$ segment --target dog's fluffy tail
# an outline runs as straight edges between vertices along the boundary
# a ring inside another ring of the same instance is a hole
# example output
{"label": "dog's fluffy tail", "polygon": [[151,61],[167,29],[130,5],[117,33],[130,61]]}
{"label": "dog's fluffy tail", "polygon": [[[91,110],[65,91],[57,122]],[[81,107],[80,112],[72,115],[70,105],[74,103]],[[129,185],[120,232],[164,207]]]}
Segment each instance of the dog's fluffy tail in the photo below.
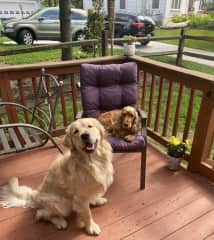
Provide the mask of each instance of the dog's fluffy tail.
{"label": "dog's fluffy tail", "polygon": [[16,207],[28,207],[35,208],[36,206],[35,207],[34,197],[37,192],[29,187],[25,186],[19,186],[19,183],[17,178],[12,178],[6,186],[1,187],[0,192],[0,205],[5,208]]}

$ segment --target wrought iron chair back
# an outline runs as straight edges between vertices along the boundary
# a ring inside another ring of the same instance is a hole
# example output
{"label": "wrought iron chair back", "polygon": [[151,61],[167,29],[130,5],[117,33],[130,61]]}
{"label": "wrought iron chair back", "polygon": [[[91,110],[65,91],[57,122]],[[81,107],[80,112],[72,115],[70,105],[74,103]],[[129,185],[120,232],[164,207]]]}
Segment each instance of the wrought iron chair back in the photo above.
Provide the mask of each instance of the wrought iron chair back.
{"label": "wrought iron chair back", "polygon": [[[51,135],[52,127],[53,129],[54,120],[55,112],[56,114],[57,105],[63,85],[63,81],[57,81],[56,77],[50,74],[46,74],[44,68],[42,68],[40,76],[36,93],[34,97],[33,105],[32,110],[25,106],[17,103],[7,102],[1,102],[0,107],[4,107],[6,108],[11,107],[15,108],[15,111],[21,110],[28,113],[31,117],[30,121],[26,123],[16,122],[18,123],[9,123],[0,125],[0,146],[1,144],[0,154],[6,154],[14,152],[18,152],[42,146],[46,144],[49,138],[62,154],[62,151],[55,141]],[[48,106],[44,109],[42,109],[43,104],[44,105]]]}

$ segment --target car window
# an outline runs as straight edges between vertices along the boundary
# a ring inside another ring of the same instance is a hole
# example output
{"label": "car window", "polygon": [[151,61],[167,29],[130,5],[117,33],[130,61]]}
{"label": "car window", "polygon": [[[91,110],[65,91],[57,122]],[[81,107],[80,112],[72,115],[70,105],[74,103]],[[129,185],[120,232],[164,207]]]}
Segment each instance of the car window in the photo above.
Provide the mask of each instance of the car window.
{"label": "car window", "polygon": [[71,11],[71,19],[74,20],[85,20],[88,18],[86,16],[80,13],[73,11]]}
{"label": "car window", "polygon": [[47,10],[47,11],[41,14],[40,17],[44,18],[46,20],[58,20],[59,18],[59,11],[57,10]]}
{"label": "car window", "polygon": [[116,14],[116,21],[123,22],[127,22],[128,20],[128,15],[120,14]]}

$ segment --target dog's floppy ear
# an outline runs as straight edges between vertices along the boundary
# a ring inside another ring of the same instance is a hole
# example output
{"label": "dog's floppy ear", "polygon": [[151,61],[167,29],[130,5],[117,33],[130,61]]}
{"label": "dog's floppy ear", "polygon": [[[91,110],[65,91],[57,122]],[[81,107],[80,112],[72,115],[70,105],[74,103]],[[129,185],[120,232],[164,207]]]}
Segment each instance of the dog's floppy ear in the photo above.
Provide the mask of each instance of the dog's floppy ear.
{"label": "dog's floppy ear", "polygon": [[66,132],[65,136],[63,140],[63,144],[67,147],[71,149],[74,149],[74,144],[73,146],[72,138],[71,134],[72,134],[71,132],[72,128],[72,124],[71,124],[66,128]]}

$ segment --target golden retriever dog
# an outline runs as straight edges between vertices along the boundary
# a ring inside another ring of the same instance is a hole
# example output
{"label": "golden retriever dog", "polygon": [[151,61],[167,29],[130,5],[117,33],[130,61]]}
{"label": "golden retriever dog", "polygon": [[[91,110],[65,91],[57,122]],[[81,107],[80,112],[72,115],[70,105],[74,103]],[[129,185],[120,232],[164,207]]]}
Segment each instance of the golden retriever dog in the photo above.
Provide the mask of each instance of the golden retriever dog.
{"label": "golden retriever dog", "polygon": [[0,194],[2,207],[29,207],[36,208],[36,220],[43,220],[51,222],[59,229],[63,229],[67,227],[67,222],[65,218],[70,215],[71,211],[75,211],[77,214],[78,222],[84,224],[87,233],[91,235],[97,235],[101,232],[100,228],[93,219],[92,214],[90,209],[90,205],[94,205],[98,206],[106,203],[107,199],[103,197],[108,188],[113,183],[113,176],[114,172],[112,162],[112,150],[110,145],[104,138],[104,128],[96,119],[90,118],[86,118],[75,121],[67,127],[64,143],[70,150],[64,155],[60,155],[52,164],[40,187],[37,191],[25,186],[19,186],[17,178],[11,179],[7,185],[2,187]]}
{"label": "golden retriever dog", "polygon": [[139,131],[140,127],[140,119],[139,115],[137,111],[134,107],[128,106],[127,106],[120,110],[114,110],[100,114],[98,118],[98,120],[102,123],[106,130],[109,135],[121,138],[129,142],[133,141],[136,137]]}

